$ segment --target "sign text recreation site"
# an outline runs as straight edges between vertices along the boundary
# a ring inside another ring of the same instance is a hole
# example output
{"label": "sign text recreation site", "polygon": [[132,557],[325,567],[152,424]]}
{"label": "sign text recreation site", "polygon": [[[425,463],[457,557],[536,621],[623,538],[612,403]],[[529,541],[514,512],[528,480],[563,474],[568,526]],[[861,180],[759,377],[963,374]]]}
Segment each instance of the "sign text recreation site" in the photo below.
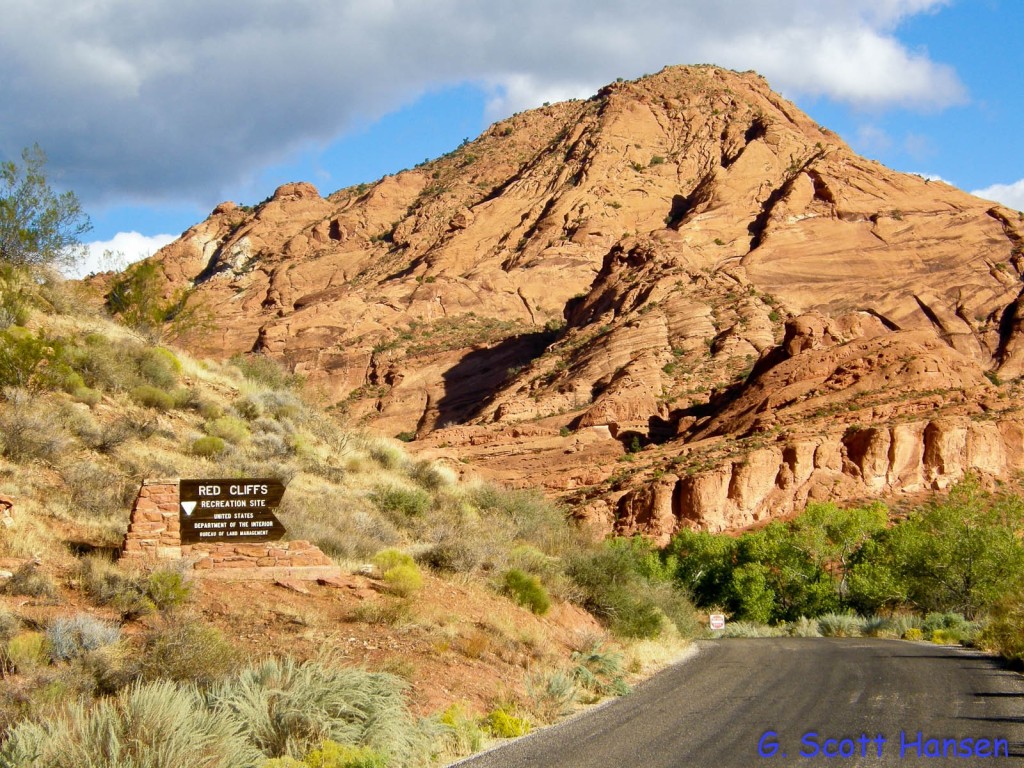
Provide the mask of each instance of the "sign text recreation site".
{"label": "sign text recreation site", "polygon": [[279,481],[270,479],[214,479],[179,480],[179,514],[182,544],[228,542],[254,542],[279,540],[286,530],[273,513],[283,497],[284,487]]}

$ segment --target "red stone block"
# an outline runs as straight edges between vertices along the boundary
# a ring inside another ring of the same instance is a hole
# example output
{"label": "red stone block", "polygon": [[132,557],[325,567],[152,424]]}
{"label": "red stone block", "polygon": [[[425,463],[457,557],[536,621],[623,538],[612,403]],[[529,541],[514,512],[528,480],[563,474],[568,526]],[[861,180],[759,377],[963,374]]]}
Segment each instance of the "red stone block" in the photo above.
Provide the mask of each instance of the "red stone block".
{"label": "red stone block", "polygon": [[301,540],[287,542],[287,548],[292,552],[306,551],[307,550],[314,549],[314,545],[307,541]]}
{"label": "red stone block", "polygon": [[195,563],[193,567],[198,570],[210,569],[214,567],[213,561],[209,558],[203,558]]}
{"label": "red stone block", "polygon": [[264,557],[256,560],[256,565],[259,567],[273,567],[278,564],[278,560],[273,557]]}

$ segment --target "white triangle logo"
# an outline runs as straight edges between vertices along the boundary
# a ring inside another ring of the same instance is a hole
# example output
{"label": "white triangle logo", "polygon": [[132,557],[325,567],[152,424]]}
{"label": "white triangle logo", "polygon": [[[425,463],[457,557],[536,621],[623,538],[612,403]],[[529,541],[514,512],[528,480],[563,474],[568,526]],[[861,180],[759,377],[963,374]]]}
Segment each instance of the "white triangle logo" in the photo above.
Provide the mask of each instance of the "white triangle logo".
{"label": "white triangle logo", "polygon": [[187,516],[191,516],[191,515],[195,508],[197,503],[196,501],[181,501],[181,506]]}

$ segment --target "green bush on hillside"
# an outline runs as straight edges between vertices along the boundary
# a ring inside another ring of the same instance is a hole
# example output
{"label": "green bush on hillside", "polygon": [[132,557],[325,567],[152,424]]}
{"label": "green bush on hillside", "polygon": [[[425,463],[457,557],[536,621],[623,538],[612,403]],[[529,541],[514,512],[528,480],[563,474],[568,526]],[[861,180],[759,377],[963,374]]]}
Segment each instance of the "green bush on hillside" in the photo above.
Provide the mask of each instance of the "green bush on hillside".
{"label": "green bush on hillside", "polygon": [[511,569],[505,572],[502,582],[503,591],[518,603],[537,615],[543,615],[549,610],[551,603],[549,595],[538,578],[517,569]]}

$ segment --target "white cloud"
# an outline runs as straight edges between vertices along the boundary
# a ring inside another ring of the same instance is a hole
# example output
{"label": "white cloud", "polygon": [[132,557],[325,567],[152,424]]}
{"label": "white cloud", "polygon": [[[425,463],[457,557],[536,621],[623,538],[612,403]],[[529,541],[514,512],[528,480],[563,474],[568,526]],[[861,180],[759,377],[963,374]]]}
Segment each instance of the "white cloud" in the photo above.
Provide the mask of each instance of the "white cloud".
{"label": "white cloud", "polygon": [[1024,211],[1024,179],[1010,184],[995,184],[988,187],[971,192],[973,195],[1000,203],[1010,208],[1020,211]]}
{"label": "white cloud", "polygon": [[856,105],[940,108],[963,101],[965,91],[952,69],[901,43],[892,33],[903,19],[940,9],[948,0],[683,0],[668,4],[661,0],[519,0],[515,3],[472,0],[250,0],[243,8],[226,0],[107,0],[85,4],[70,0],[6,3],[0,37],[5,72],[1,81],[0,154],[15,155],[22,147],[38,141],[65,175],[61,180],[90,204],[161,202],[200,197],[207,203],[260,168],[285,159],[298,148],[328,142],[359,122],[374,119],[431,89],[472,81],[492,90],[491,116],[569,96],[585,96],[619,76],[631,78],[669,64],[711,62],[742,70],[755,68],[786,93],[821,94]]}
{"label": "white cloud", "polygon": [[86,253],[74,270],[68,270],[68,277],[83,277],[91,273],[110,270],[120,270],[154,253],[164,246],[178,238],[174,235],[164,234],[148,236],[133,231],[117,233],[112,239],[105,241],[95,241],[84,244]]}

